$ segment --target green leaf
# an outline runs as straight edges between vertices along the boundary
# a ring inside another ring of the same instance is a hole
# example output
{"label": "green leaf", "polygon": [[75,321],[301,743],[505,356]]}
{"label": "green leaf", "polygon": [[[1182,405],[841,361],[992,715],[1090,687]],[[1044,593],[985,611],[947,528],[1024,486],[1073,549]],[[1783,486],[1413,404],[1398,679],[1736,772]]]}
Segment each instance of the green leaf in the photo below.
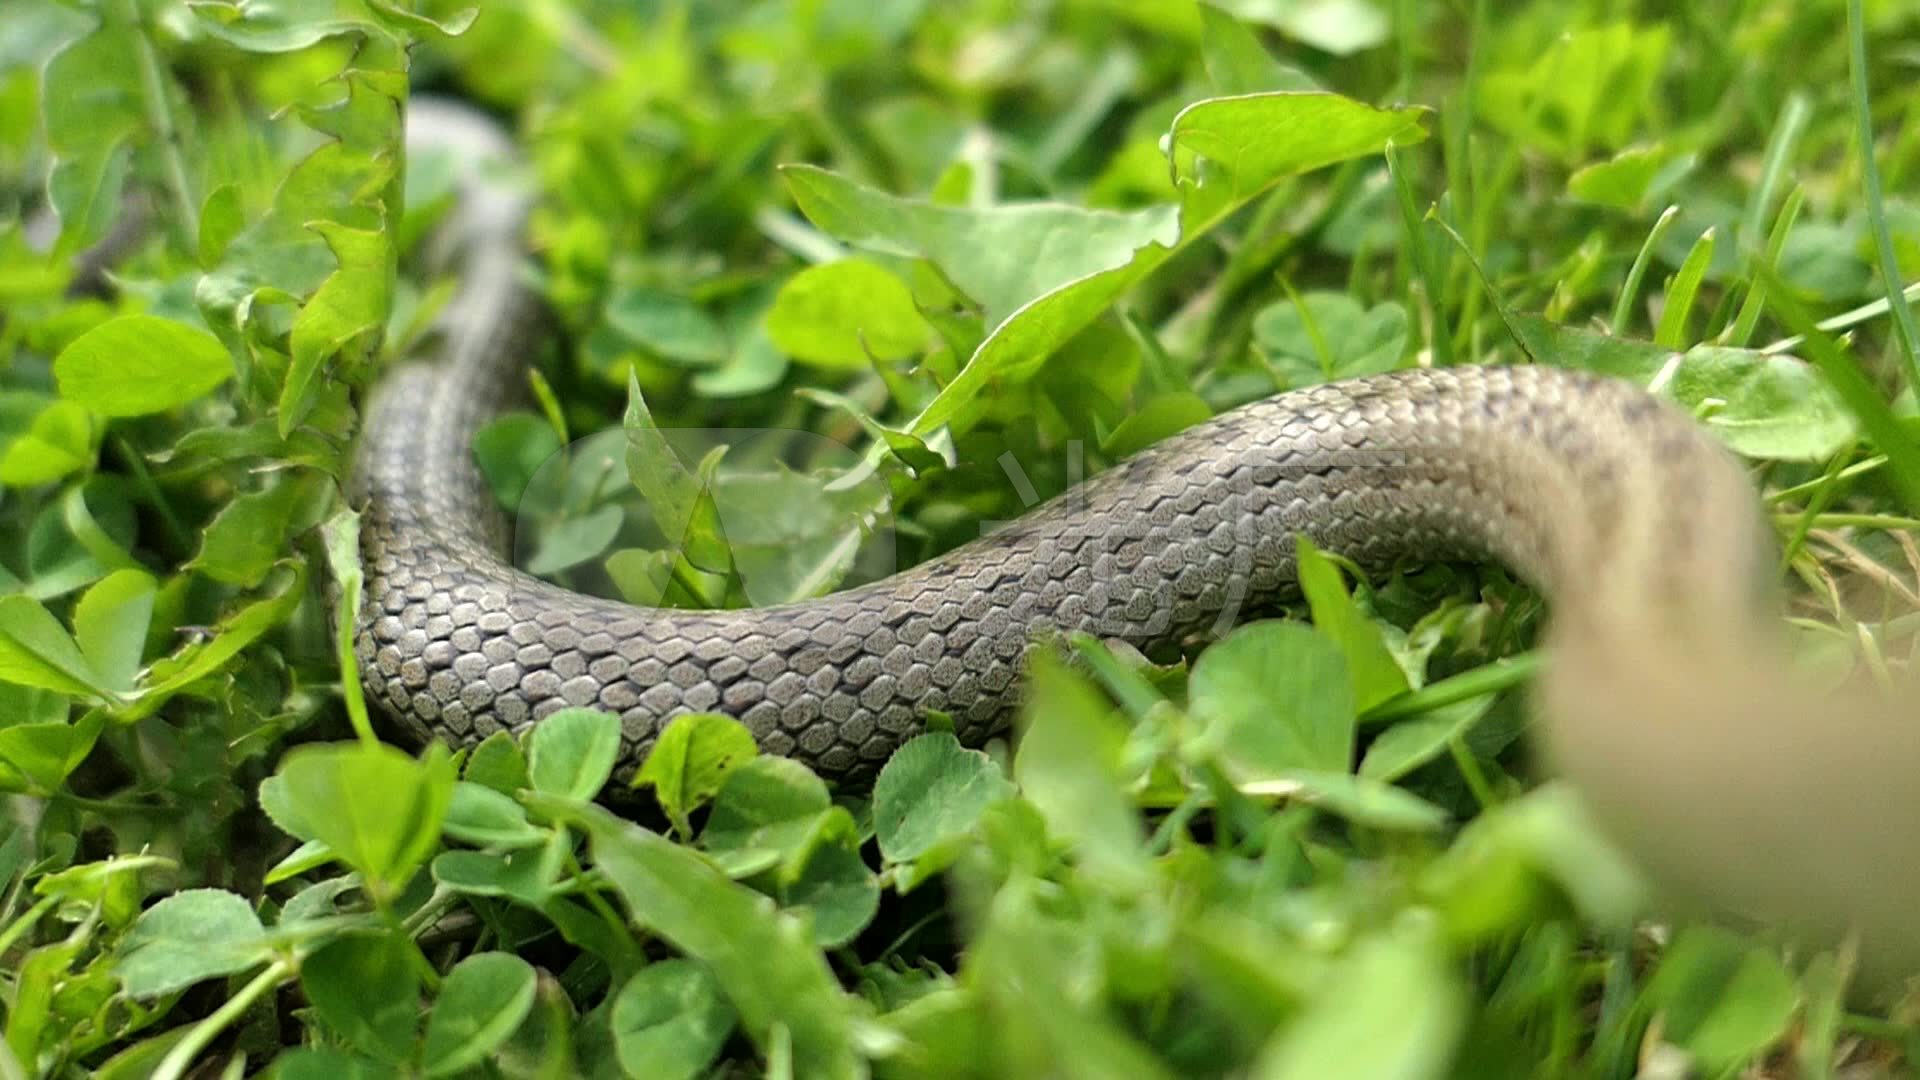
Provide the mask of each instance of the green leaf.
{"label": "green leaf", "polygon": [[882,769],[874,785],[872,810],[878,847],[887,862],[910,862],[950,836],[962,835],[974,829],[987,807],[1015,792],[997,763],[981,752],[964,749],[951,733],[927,733],[914,737],[895,751]]}
{"label": "green leaf", "polygon": [[203,267],[212,268],[218,265],[232,241],[246,227],[240,188],[232,184],[224,184],[209,192],[201,208],[197,241],[198,258]]}
{"label": "green leaf", "polygon": [[635,788],[652,785],[656,798],[683,838],[693,835],[689,815],[719,792],[729,774],[759,753],[751,731],[738,721],[720,714],[696,713],[674,717],[661,732],[632,783]]}
{"label": "green leaf", "polygon": [[148,689],[128,712],[128,719],[137,719],[148,714],[175,693],[218,670],[265,633],[284,622],[305,595],[305,565],[296,562],[294,572],[280,592],[244,608],[226,620],[212,639],[153,665]]}
{"label": "green leaf", "polygon": [[45,402],[31,417],[24,429],[11,433],[0,428],[0,483],[22,488],[48,483],[90,466],[94,459],[96,431],[88,409],[69,401],[51,400]]}
{"label": "green leaf", "polygon": [[718,323],[701,308],[683,297],[650,288],[627,286],[616,289],[608,299],[604,314],[607,324],[628,341],[661,358],[692,366],[712,366],[725,362],[731,351],[725,332]]}
{"label": "green leaf", "polygon": [[838,835],[833,840],[816,845],[802,867],[782,885],[779,897],[788,908],[805,908],[810,914],[814,940],[824,950],[848,945],[873,920],[878,910],[880,891],[879,880],[861,857],[857,838],[849,830]]}
{"label": "green leaf", "polygon": [[[392,237],[386,229],[356,229],[331,221],[319,221],[308,226],[323,238],[338,267],[304,304],[294,321],[290,341],[290,365],[278,401],[278,428],[283,439],[304,421],[325,385],[320,373],[323,363],[352,346],[369,355],[377,345],[390,310],[394,271]],[[398,120],[398,102],[393,102],[394,120]]]}
{"label": "green leaf", "polygon": [[781,170],[800,209],[822,230],[857,247],[888,254],[929,259],[963,294],[984,308],[989,324],[999,324],[1033,299],[1100,273],[1129,264],[1137,251],[1151,244],[1170,248],[1179,238],[1176,208],[1168,206],[1128,213],[1084,209],[1053,203],[1003,206],[984,209],[943,206],[886,194],[814,166],[794,165]]}
{"label": "green leaf", "polygon": [[1247,19],[1267,24],[1297,41],[1342,58],[1387,42],[1392,25],[1386,13],[1372,0],[1311,0],[1299,3],[1275,4],[1259,0],[1217,0],[1222,7]]}
{"label": "green leaf", "polygon": [[1144,871],[1144,837],[1139,817],[1125,791],[1122,758],[1126,736],[1124,725],[1098,693],[1050,653],[1038,652],[1030,658],[1029,691],[1020,717],[1021,736],[1014,762],[1014,776],[1021,792],[1043,816],[1049,833],[1072,841],[1088,864],[1121,880],[1137,880]]}
{"label": "green leaf", "polygon": [[1274,59],[1250,28],[1210,1],[1198,3],[1201,20],[1200,49],[1205,68],[1215,90],[1225,96],[1285,90],[1317,90],[1309,76]]}
{"label": "green leaf", "polygon": [[542,844],[549,838],[549,832],[531,825],[522,806],[506,794],[470,781],[461,781],[454,785],[443,826],[447,835],[478,847],[511,848]]}
{"label": "green leaf", "polygon": [[205,979],[240,973],[268,960],[272,953],[265,930],[244,897],[218,889],[189,889],[164,898],[141,915],[127,935],[115,970],[130,998],[149,998],[181,990]]}
{"label": "green leaf", "polygon": [[1202,653],[1193,670],[1189,689],[1191,713],[1205,725],[1202,737],[1207,748],[1218,752],[1242,779],[1252,780],[1278,776],[1297,769],[1341,773],[1351,768],[1357,720],[1352,679],[1342,650],[1325,634],[1297,623],[1266,621],[1243,626]]}
{"label": "green leaf", "polygon": [[1409,687],[1407,676],[1388,647],[1380,625],[1363,613],[1347,588],[1339,568],[1304,535],[1296,538],[1296,556],[1301,589],[1307,599],[1316,629],[1334,640],[1344,654],[1354,693],[1356,712],[1362,712],[1381,702],[1405,692]]}
{"label": "green leaf", "polygon": [[40,795],[48,795],[57,792],[68,775],[80,765],[97,740],[105,721],[105,712],[95,708],[78,722],[18,723],[0,729],[0,762],[19,773],[29,783],[21,790]]}
{"label": "green leaf", "polygon": [[1190,392],[1174,392],[1149,399],[1117,426],[1101,443],[1101,452],[1116,459],[1130,456],[1161,440],[1211,418],[1213,410],[1202,397]]}
{"label": "green leaf", "polygon": [[1655,343],[1670,348],[1680,348],[1687,339],[1687,321],[1700,285],[1711,263],[1715,245],[1714,229],[1709,228],[1701,234],[1667,288],[1660,318],[1654,337]]}
{"label": "green leaf", "polygon": [[139,671],[158,586],[151,574],[133,568],[115,571],[94,584],[76,604],[73,617],[76,643],[93,671],[97,672],[105,686],[119,693],[129,692]]}
{"label": "green leaf", "polygon": [[567,812],[591,837],[593,862],[619,890],[636,921],[712,971],[754,1043],[766,1054],[778,1043],[789,1042],[795,1074],[836,1078],[863,1074],[853,1041],[854,1010],[801,920],[780,913],[769,899],[730,881],[698,854],[621,820],[593,805],[574,805]]}
{"label": "green leaf", "polygon": [[427,1020],[423,1062],[428,1077],[450,1075],[475,1066],[488,1057],[510,1037],[533,1008],[538,980],[533,967],[515,955],[499,952],[485,952],[466,957],[448,973]]}
{"label": "green leaf", "polygon": [[1255,314],[1253,329],[1256,343],[1279,382],[1290,388],[1393,370],[1403,365],[1410,328],[1404,307],[1389,300],[1367,309],[1346,294],[1315,291],[1273,303]]}
{"label": "green leaf", "polygon": [[570,798],[585,799],[595,797],[611,775],[621,746],[620,717],[588,708],[564,708],[538,722],[527,737],[528,777],[534,791]]}
{"label": "green leaf", "polygon": [[1298,1018],[1286,1025],[1262,1051],[1251,1076],[1311,1080],[1332,1076],[1399,1077],[1444,1077],[1464,1031],[1467,1014],[1463,989],[1431,924],[1410,917],[1403,926],[1359,941]]}
{"label": "green leaf", "polygon": [[1813,462],[1830,457],[1854,438],[1859,428],[1852,414],[1817,369],[1791,356],[1701,344],[1679,355],[1660,346],[1552,324],[1534,316],[1521,316],[1517,323],[1530,351],[1544,363],[1616,376],[1645,385],[1661,379],[1664,394],[1702,417],[1703,423],[1738,453],[1752,457]]}
{"label": "green leaf", "polygon": [[532,414],[516,412],[502,417],[482,427],[475,435],[473,450],[481,471],[498,502],[509,509],[518,509],[528,485],[562,448],[561,438],[549,423]]}
{"label": "green leaf", "polygon": [[295,748],[283,758],[279,771],[287,799],[316,839],[328,845],[338,857],[365,876],[375,896],[394,893],[407,882],[436,846],[455,782],[451,760],[442,744],[434,743],[418,761],[385,744],[312,745]]}
{"label": "green leaf", "polygon": [[352,1047],[393,1065],[406,1061],[412,1052],[420,1009],[420,982],[411,942],[396,933],[347,934],[326,943],[301,962],[300,981],[303,991],[328,1025]]}
{"label": "green leaf", "polygon": [[1740,1067],[1766,1052],[1787,1034],[1801,1000],[1792,978],[1775,956],[1721,929],[1693,926],[1681,932],[1662,958],[1644,993],[1643,1006],[1660,1014],[1665,1039],[1692,1053],[1706,1069],[1716,1073]]}
{"label": "green leaf", "polygon": [[1358,825],[1390,831],[1435,831],[1447,825],[1449,815],[1441,808],[1411,793],[1385,783],[1340,772],[1293,770],[1281,777],[1277,787],[1311,805],[1328,810]]}
{"label": "green leaf", "polygon": [[825,784],[804,765],[791,759],[761,756],[746,760],[727,774],[716,796],[701,838],[703,846],[714,851],[778,851],[785,865],[796,868],[811,849],[829,812],[835,810]]}
{"label": "green leaf", "polygon": [[324,477],[310,474],[284,477],[265,490],[242,494],[228,502],[208,525],[199,551],[187,565],[222,583],[249,588],[258,586],[278,561],[291,555],[287,541],[291,531],[310,526],[319,512],[325,508],[329,488]]}
{"label": "green leaf", "polygon": [[619,505],[608,504],[576,517],[570,517],[543,531],[535,549],[526,562],[526,571],[538,575],[552,575],[594,559],[602,555],[614,541],[625,522],[625,513]]}
{"label": "green leaf", "polygon": [[469,752],[463,777],[467,782],[487,787],[509,797],[529,784],[527,762],[517,740],[509,732],[499,731],[489,736]]}
{"label": "green leaf", "polygon": [[657,1077],[661,1080],[689,1080],[706,1075],[735,1024],[735,1015],[713,975],[704,966],[687,960],[671,959],[652,964],[628,981],[614,994],[610,1020],[616,1053],[627,1075]]}
{"label": "green leaf", "polygon": [[1440,706],[1423,715],[1393,724],[1370,741],[1357,775],[1382,782],[1395,781],[1447,752],[1449,746],[1462,739],[1488,714],[1497,697],[1487,694]]}
{"label": "green leaf", "polygon": [[1568,178],[1568,192],[1574,199],[1633,212],[1664,193],[1694,164],[1694,155],[1677,155],[1664,144],[1626,148],[1607,160],[1583,166]]}
{"label": "green leaf", "polygon": [[803,270],[783,284],[767,316],[766,330],[775,345],[798,361],[828,368],[865,368],[874,360],[891,360],[913,355],[925,346],[930,334],[905,283],[876,264],[862,259],[844,259]]}
{"label": "green leaf", "polygon": [[78,337],[61,350],[53,365],[62,397],[108,417],[136,416],[168,410],[202,397],[232,375],[232,362],[227,350],[214,335],[174,320],[150,315],[125,315],[104,322]]}
{"label": "green leaf", "polygon": [[0,596],[0,679],[26,686],[86,697],[103,696],[102,680],[85,658],[80,648],[56,618],[36,601],[24,596]]}

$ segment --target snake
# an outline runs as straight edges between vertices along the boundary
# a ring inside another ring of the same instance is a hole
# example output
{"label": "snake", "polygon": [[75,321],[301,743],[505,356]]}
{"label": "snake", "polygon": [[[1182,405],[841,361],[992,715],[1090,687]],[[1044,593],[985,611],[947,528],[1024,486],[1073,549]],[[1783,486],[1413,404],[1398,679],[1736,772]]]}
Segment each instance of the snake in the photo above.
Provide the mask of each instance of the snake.
{"label": "snake", "polygon": [[1033,643],[1075,631],[1148,651],[1217,631],[1222,619],[1299,595],[1299,536],[1375,575],[1414,561],[1495,560],[1538,588],[1550,603],[1546,667],[1533,690],[1543,754],[1659,879],[1757,912],[1887,930],[1886,940],[1913,943],[1905,902],[1915,872],[1919,739],[1906,709],[1879,699],[1840,702],[1799,682],[1782,646],[1777,543],[1747,468],[1685,409],[1629,381],[1542,364],[1417,367],[1297,389],[1230,410],[1137,452],[995,531],[888,577],[807,600],[737,611],[646,608],[572,591],[520,571],[506,557],[507,521],[471,450],[478,429],[522,398],[526,367],[546,326],[539,292],[523,268],[530,195],[510,181],[513,141],[493,120],[458,105],[418,99],[408,115],[408,152],[448,152],[461,163],[460,197],[441,233],[460,286],[441,316],[437,355],[390,371],[368,396],[355,471],[365,588],[354,640],[364,690],[414,740],[470,745],[496,732],[518,732],[565,707],[591,707],[620,717],[622,775],[630,776],[675,716],[719,711],[747,725],[763,752],[795,758],[829,780],[860,781],[939,714],[970,747],[1003,731],[1021,704],[1023,666]]}

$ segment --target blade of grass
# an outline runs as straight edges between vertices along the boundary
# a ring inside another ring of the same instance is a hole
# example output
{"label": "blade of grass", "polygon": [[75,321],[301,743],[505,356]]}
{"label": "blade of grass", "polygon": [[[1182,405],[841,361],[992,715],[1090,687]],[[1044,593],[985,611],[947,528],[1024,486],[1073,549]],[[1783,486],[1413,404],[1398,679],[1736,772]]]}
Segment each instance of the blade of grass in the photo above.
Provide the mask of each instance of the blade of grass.
{"label": "blade of grass", "polygon": [[1679,211],[1678,206],[1669,206],[1656,220],[1630,268],[1609,320],[1610,333],[1619,337],[1625,329],[1654,250],[1677,218]]}
{"label": "blade of grass", "polygon": [[1861,0],[1847,0],[1847,19],[1851,86],[1868,219],[1874,236],[1883,285],[1887,295],[1897,332],[1895,336],[1908,385],[1920,393],[1920,360],[1916,356],[1920,340],[1901,282],[1898,265],[1885,216],[1880,178],[1874,150],[1874,139],[1868,85],[1866,49]]}
{"label": "blade of grass", "polygon": [[1804,130],[1812,109],[1805,94],[1797,90],[1789,94],[1779,120],[1770,136],[1764,155],[1761,176],[1754,189],[1743,219],[1740,242],[1744,249],[1751,250],[1768,214],[1786,171],[1787,164]]}
{"label": "blade of grass", "polygon": [[1848,357],[1834,340],[1817,328],[1810,314],[1792,294],[1791,289],[1771,267],[1757,263],[1755,270],[1767,293],[1767,302],[1778,318],[1802,337],[1806,352],[1859,421],[1879,450],[1887,456],[1891,480],[1909,511],[1920,511],[1920,444],[1894,415],[1887,403],[1852,358]]}
{"label": "blade of grass", "polygon": [[1396,147],[1389,143],[1386,150],[1389,173],[1396,189],[1410,252],[1415,270],[1421,277],[1431,315],[1428,331],[1428,341],[1434,365],[1444,367],[1452,364],[1452,336],[1442,331],[1443,282],[1423,230],[1423,217],[1418,210],[1412,184],[1400,162]]}
{"label": "blade of grass", "polygon": [[[1797,185],[1789,194],[1769,236],[1764,252],[1755,257],[1765,260],[1767,266],[1777,268],[1781,251],[1805,201],[1805,189]],[[1722,337],[1722,344],[1744,348],[1750,339],[1764,308],[1762,288],[1755,282],[1751,282],[1736,320]]]}
{"label": "blade of grass", "polygon": [[1715,230],[1709,226],[1701,235],[1693,246],[1669,285],[1654,338],[1656,344],[1675,349],[1684,348],[1687,322],[1697,296],[1698,290],[1715,249]]}
{"label": "blade of grass", "polygon": [[[1814,324],[1822,331],[1832,333],[1849,328],[1887,313],[1891,306],[1889,300],[1884,297]],[[1767,354],[1777,354],[1796,349],[1802,342],[1802,337],[1796,334],[1764,346],[1760,351]],[[1908,300],[1920,300],[1920,281],[1905,288],[1902,295]]]}

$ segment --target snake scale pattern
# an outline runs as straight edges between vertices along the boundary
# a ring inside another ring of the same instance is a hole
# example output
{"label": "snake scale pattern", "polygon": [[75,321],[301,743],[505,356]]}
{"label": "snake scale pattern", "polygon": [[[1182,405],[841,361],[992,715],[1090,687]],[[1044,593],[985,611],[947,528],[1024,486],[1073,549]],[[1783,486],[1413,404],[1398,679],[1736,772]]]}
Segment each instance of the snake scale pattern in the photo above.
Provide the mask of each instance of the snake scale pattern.
{"label": "snake scale pattern", "polygon": [[[1222,615],[1285,597],[1294,586],[1293,537],[1298,533],[1375,571],[1410,558],[1499,558],[1553,595],[1562,627],[1583,619],[1583,596],[1720,628],[1755,611],[1767,554],[1752,491],[1737,463],[1686,416],[1634,386],[1544,366],[1416,369],[1288,393],[1232,411],[1148,449],[981,540],[871,585],[781,607],[728,611],[652,610],[574,593],[524,574],[503,560],[504,522],[471,457],[475,430],[514,400],[541,325],[537,298],[521,272],[525,200],[475,169],[451,230],[463,287],[445,315],[443,356],[388,377],[370,402],[357,474],[367,586],[356,649],[368,691],[416,737],[464,744],[527,724],[565,706],[597,706],[623,717],[623,772],[633,769],[667,720],[682,712],[720,710],[744,720],[768,752],[796,757],[830,778],[867,775],[935,709],[954,718],[962,740],[975,744],[1002,727],[1017,703],[1022,656],[1037,634],[1074,629],[1145,648],[1209,629]],[[471,113],[421,102],[412,119],[416,140],[451,145],[470,160],[503,160],[505,137]]]}
{"label": "snake scale pattern", "polygon": [[366,579],[355,645],[365,689],[413,738],[467,744],[578,704],[619,714],[625,742],[616,777],[630,777],[668,719],[687,710],[719,710],[744,720],[765,751],[793,756],[829,778],[863,779],[935,709],[952,717],[968,744],[999,731],[1017,706],[1024,651],[1048,631],[1079,630],[1144,648],[1184,639],[1295,590],[1294,536],[1301,534],[1375,572],[1409,559],[1493,558],[1510,566],[1549,597],[1548,665],[1534,687],[1534,743],[1604,827],[1671,896],[1863,943],[1862,968],[1894,975],[1920,969],[1920,927],[1910,899],[1920,892],[1920,687],[1815,689],[1795,674],[1781,632],[1776,546],[1745,468],[1686,413],[1635,385],[1538,365],[1414,369],[1295,391],[1228,412],[1147,449],[986,537],[878,582],[788,606],[728,611],[647,610],[563,590],[509,565],[506,522],[472,460],[474,432],[514,400],[542,328],[540,302],[522,272],[527,196],[494,178],[514,158],[510,139],[489,119],[457,105],[416,101],[409,122],[409,145],[452,152],[464,167],[458,206],[441,236],[462,284],[443,315],[440,356],[390,374],[369,399],[355,475]]}

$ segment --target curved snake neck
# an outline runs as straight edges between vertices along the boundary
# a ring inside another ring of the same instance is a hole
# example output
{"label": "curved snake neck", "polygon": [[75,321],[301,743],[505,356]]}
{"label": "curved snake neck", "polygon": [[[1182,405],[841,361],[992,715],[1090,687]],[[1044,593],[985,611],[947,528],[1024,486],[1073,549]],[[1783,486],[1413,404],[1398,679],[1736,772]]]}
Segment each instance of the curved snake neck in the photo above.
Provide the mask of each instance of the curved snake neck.
{"label": "curved snake neck", "polygon": [[[793,756],[830,778],[867,775],[935,709],[954,718],[961,739],[976,744],[1001,727],[1016,703],[1022,655],[1037,634],[1074,629],[1148,648],[1208,628],[1224,612],[1284,596],[1294,585],[1296,534],[1377,572],[1404,558],[1496,557],[1542,588],[1553,602],[1552,664],[1541,690],[1548,747],[1616,825],[1667,828],[1649,804],[1646,724],[1686,727],[1710,741],[1736,693],[1697,694],[1695,685],[1762,687],[1754,656],[1770,657],[1772,547],[1752,487],[1738,463],[1686,415],[1632,385],[1542,366],[1408,370],[1283,394],[1227,413],[1156,445],[989,536],[874,584],[782,607],[737,611],[650,610],[574,593],[522,574],[501,557],[502,521],[470,455],[474,432],[512,398],[539,322],[537,298],[519,274],[526,203],[474,170],[451,230],[463,286],[446,314],[443,356],[389,377],[370,401],[358,471],[367,595],[356,644],[367,691],[416,736],[466,744],[571,705],[596,706],[621,716],[629,774],[668,719],[686,711],[721,710],[747,723],[765,751]],[[409,136],[474,162],[508,157],[506,137],[468,113],[417,102]],[[1676,783],[1737,786],[1741,778],[1694,762]],[[1683,842],[1677,872],[1698,868]]]}

